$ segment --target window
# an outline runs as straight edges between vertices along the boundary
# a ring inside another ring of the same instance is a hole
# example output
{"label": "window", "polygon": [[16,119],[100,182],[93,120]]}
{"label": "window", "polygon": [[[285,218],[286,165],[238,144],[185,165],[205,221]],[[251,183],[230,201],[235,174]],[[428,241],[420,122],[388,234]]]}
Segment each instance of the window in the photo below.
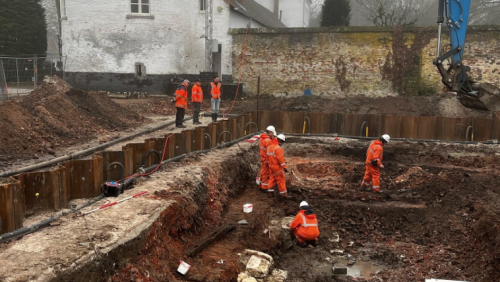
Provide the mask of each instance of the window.
{"label": "window", "polygon": [[202,11],[206,10],[206,4],[207,6],[206,0],[199,0],[200,6],[200,10]]}
{"label": "window", "polygon": [[150,14],[150,0],[131,0],[131,13],[134,14]]}

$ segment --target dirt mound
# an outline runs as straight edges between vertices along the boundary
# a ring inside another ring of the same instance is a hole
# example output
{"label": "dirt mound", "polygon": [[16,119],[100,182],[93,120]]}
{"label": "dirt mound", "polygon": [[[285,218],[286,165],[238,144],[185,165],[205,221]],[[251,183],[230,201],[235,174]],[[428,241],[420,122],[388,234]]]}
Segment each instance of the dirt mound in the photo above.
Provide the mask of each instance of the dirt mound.
{"label": "dirt mound", "polygon": [[139,114],[126,109],[115,103],[103,93],[91,92],[89,93],[71,88],[69,84],[56,77],[45,78],[43,85],[18,102],[9,101],[0,105],[0,130],[2,134],[0,138],[0,161],[4,165],[9,165],[9,161],[17,158],[22,159],[31,158],[46,153],[53,153],[54,147],[70,145],[92,138],[99,133],[124,129],[138,124],[144,120]]}

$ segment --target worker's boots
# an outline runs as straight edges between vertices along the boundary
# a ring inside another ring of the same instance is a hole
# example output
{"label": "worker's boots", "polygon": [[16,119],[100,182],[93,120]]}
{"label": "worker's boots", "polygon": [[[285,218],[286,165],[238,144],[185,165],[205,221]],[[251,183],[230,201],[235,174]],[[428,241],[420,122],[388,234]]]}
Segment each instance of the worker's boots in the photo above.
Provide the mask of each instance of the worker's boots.
{"label": "worker's boots", "polygon": [[212,113],[211,115],[212,117],[212,122],[216,122],[216,120],[217,114]]}

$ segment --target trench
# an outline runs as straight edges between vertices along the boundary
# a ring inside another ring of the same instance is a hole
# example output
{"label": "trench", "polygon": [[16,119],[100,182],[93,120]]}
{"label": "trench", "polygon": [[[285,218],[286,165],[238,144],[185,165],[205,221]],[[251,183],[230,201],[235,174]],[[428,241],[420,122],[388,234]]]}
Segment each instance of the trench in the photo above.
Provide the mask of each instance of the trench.
{"label": "trench", "polygon": [[[153,194],[156,199],[171,203],[149,227],[127,242],[75,271],[63,273],[51,281],[192,281],[235,281],[239,273],[246,269],[239,256],[246,248],[261,251],[274,257],[274,268],[288,271],[288,281],[420,281],[431,278],[465,281],[494,281],[500,274],[499,222],[495,215],[500,211],[500,180],[492,170],[497,170],[498,157],[489,154],[489,148],[479,148],[473,145],[425,144],[397,142],[387,147],[384,161],[386,165],[381,177],[383,193],[379,194],[361,190],[359,184],[365,171],[361,153],[369,142],[351,140],[336,143],[327,138],[319,138],[311,146],[311,138],[295,138],[284,146],[289,170],[287,182],[290,198],[284,201],[259,192],[255,183],[255,176],[259,170],[258,147],[254,146],[242,149],[235,145],[230,157],[220,157],[228,152],[220,151],[208,161],[205,156],[189,158],[166,169],[166,173],[186,171],[188,176],[182,176],[176,189],[160,189]],[[283,224],[285,218],[296,216],[299,201],[308,201],[318,217],[321,235],[317,246],[302,247],[295,244]],[[213,233],[228,226],[236,227],[208,245],[196,255],[191,255],[194,248],[207,241]],[[181,259],[192,266],[185,276],[176,271]],[[334,275],[332,268],[338,265],[347,267],[347,275]],[[244,213],[241,206],[248,203],[254,205],[252,213]],[[473,159],[454,157],[462,152],[473,152]],[[196,180],[188,181],[191,167]],[[239,220],[246,220],[249,224],[239,225]],[[147,185],[147,179],[137,185]]]}
{"label": "trench", "polygon": [[[432,278],[485,281],[499,273],[494,266],[498,249],[491,250],[481,259],[489,265],[471,263],[477,261],[477,252],[496,244],[500,234],[482,225],[499,209],[494,205],[498,199],[495,185],[500,184],[498,177],[466,165],[459,166],[460,161],[443,157],[432,161],[436,150],[450,154],[464,149],[455,146],[428,147],[410,161],[401,153],[407,144],[395,144],[386,157],[387,168],[382,177],[384,193],[376,194],[361,190],[358,186],[363,174],[363,165],[359,155],[366,142],[350,142],[333,146],[327,142],[316,145],[311,153],[304,155],[304,143],[300,138],[285,146],[290,173],[286,176],[290,198],[283,202],[258,191],[254,179],[258,168],[257,149],[253,147],[248,153],[223,164],[223,171],[232,171],[236,173],[218,175],[219,179],[214,179],[215,175],[208,175],[204,178],[220,184],[216,186],[201,184],[188,196],[174,193],[158,194],[163,198],[174,199],[178,203],[165,210],[149,231],[136,245],[120,248],[140,250],[138,254],[120,252],[111,269],[114,274],[107,277],[113,281],[236,281],[237,275],[245,269],[238,256],[247,248],[267,253],[275,258],[274,267],[288,271],[289,281],[373,281],[405,281]],[[321,233],[317,247],[302,247],[295,245],[286,231],[281,230],[278,235],[272,236],[264,230],[280,230],[284,217],[294,217],[298,210],[298,202],[307,200],[318,216]],[[210,244],[195,256],[188,256],[193,247],[205,241],[212,231],[234,224],[235,229]],[[185,277],[176,272],[180,259],[192,265]],[[347,275],[335,275],[331,267],[340,265],[347,267]],[[242,206],[248,202],[254,205],[252,213],[243,213]],[[237,225],[239,220],[246,220],[249,225]],[[493,160],[484,155],[480,159]]]}

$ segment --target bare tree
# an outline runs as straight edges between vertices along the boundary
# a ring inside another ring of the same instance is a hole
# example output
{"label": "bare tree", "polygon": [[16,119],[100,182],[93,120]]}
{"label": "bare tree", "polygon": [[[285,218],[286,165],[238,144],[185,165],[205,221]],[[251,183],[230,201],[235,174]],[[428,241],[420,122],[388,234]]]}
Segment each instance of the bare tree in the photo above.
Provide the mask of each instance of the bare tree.
{"label": "bare tree", "polygon": [[435,2],[437,1],[427,0],[355,0],[362,13],[374,26],[398,26],[415,25],[423,18],[428,18],[430,14],[434,14],[434,18],[437,17],[437,7],[434,12]]}

